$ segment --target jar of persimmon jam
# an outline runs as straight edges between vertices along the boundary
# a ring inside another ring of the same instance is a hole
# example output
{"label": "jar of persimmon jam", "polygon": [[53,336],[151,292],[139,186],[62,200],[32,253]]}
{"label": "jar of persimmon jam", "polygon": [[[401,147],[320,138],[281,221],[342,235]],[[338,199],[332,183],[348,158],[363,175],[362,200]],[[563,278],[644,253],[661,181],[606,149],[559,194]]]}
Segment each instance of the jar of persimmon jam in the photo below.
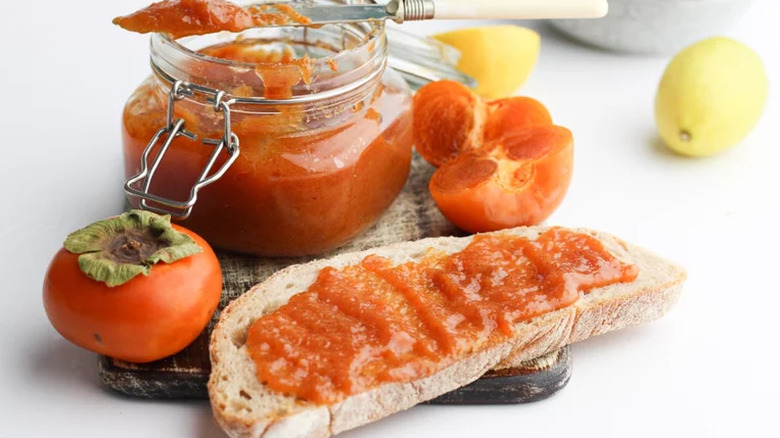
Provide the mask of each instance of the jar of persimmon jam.
{"label": "jar of persimmon jam", "polygon": [[125,170],[128,180],[125,189],[133,205],[170,215],[220,249],[265,256],[293,256],[317,254],[339,247],[373,224],[391,204],[404,185],[409,172],[412,147],[411,93],[405,81],[387,65],[388,50],[383,22],[303,28],[299,27],[251,29],[240,34],[221,33],[173,40],[159,33],[151,36],[151,61],[153,74],[138,87],[125,106],[122,123]]}

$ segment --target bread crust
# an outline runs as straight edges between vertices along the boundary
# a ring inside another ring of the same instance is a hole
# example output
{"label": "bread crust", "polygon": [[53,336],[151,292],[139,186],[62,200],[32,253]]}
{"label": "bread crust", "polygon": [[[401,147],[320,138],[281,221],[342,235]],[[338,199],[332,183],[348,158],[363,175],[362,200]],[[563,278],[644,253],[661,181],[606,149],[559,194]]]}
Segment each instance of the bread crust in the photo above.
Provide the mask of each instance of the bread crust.
{"label": "bread crust", "polygon": [[[457,238],[447,237],[408,242],[289,267],[278,272],[237,299],[224,310],[213,332],[210,344],[212,368],[208,389],[215,419],[228,435],[235,438],[326,437],[366,424],[463,386],[477,379],[490,369],[508,367],[553,351],[565,345],[611,331],[659,319],[677,302],[686,274],[682,268],[647,251],[608,234],[585,229],[571,230],[587,233],[599,239],[607,250],[623,262],[639,265],[640,271],[635,282],[616,284],[592,290],[572,305],[516,325],[515,336],[506,342],[475,353],[430,376],[412,382],[384,384],[369,391],[351,396],[332,406],[319,406],[274,392],[256,380],[254,366],[244,346],[248,329],[257,318],[284,305],[290,297],[307,289],[324,266],[342,267],[359,262],[370,253],[385,256],[397,263],[419,260],[430,247],[453,253],[461,250],[471,242],[472,237]],[[534,239],[550,227],[523,227],[501,232]]]}

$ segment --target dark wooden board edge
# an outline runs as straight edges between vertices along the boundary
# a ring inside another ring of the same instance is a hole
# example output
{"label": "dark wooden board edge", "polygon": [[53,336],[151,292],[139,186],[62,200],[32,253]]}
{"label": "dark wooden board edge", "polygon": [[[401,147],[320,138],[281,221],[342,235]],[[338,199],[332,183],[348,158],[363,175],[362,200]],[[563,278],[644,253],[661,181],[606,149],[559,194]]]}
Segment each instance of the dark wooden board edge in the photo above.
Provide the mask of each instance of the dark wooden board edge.
{"label": "dark wooden board edge", "polygon": [[[489,372],[477,381],[427,402],[431,404],[456,405],[479,404],[522,404],[545,399],[560,391],[569,381],[572,370],[571,349],[567,346],[540,358],[524,363],[519,367]],[[104,384],[114,390],[132,397],[156,399],[208,399],[206,385],[208,378],[207,374],[178,372],[141,370],[123,367],[124,363],[99,355],[98,362],[99,373]]]}
{"label": "dark wooden board edge", "polygon": [[113,390],[131,397],[155,399],[208,399],[206,386],[209,376],[201,373],[193,373],[126,368],[122,365],[127,364],[105,356],[98,356],[98,371],[104,385]]}
{"label": "dark wooden board edge", "polygon": [[447,405],[481,405],[520,404],[534,402],[548,398],[560,391],[567,385],[570,379],[573,367],[571,351],[569,345],[541,357],[524,363],[519,367],[495,371],[491,370],[475,382],[431,400],[428,404]]}

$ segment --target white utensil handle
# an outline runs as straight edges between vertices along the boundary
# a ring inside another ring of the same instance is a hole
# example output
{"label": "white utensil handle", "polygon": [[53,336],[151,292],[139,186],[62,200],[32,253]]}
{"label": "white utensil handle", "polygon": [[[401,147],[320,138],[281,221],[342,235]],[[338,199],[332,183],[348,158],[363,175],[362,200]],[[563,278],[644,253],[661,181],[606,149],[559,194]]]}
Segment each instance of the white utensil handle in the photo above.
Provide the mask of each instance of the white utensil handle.
{"label": "white utensil handle", "polygon": [[434,0],[435,8],[434,15],[435,19],[553,19],[576,18],[597,18],[604,17],[608,11],[608,0]]}

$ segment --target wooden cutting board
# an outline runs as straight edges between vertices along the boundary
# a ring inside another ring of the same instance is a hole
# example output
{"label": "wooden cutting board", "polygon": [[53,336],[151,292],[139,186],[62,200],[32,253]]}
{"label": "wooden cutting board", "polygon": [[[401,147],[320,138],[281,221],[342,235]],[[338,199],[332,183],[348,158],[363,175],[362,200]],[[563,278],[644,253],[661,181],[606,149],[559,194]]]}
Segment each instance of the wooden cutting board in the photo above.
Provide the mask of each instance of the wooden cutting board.
{"label": "wooden cutting board", "polygon": [[[223,292],[218,311],[207,328],[189,347],[174,356],[148,364],[135,364],[105,357],[99,358],[99,372],[105,385],[130,396],[150,398],[207,398],[206,384],[210,370],[208,344],[212,328],[223,308],[230,302],[275,272],[290,265],[308,261],[312,258],[260,258],[224,253],[219,253],[219,257],[223,272]],[[409,179],[403,191],[388,211],[376,225],[348,245],[322,257],[328,257],[341,253],[368,249],[389,244],[432,237],[465,235],[461,231],[453,227],[440,213],[428,192],[428,182],[434,169],[416,154]],[[565,386],[571,375],[571,354],[567,347],[536,360],[527,362],[516,368],[492,372],[470,385],[438,398],[433,402],[451,404],[499,404],[528,402],[548,397]]]}

